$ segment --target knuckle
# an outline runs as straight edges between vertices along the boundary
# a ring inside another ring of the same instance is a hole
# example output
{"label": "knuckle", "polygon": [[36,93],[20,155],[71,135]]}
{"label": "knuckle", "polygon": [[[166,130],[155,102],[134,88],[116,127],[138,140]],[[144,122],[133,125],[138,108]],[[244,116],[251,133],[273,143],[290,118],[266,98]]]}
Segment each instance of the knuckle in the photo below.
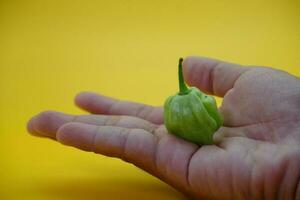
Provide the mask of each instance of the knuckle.
{"label": "knuckle", "polygon": [[149,107],[143,104],[139,105],[139,106],[136,111],[135,116],[142,118],[146,118],[150,113],[152,109]]}
{"label": "knuckle", "polygon": [[116,99],[114,103],[112,103],[109,107],[108,105],[107,112],[109,113],[113,113],[115,109],[116,111],[119,106],[120,106],[121,102],[122,101],[117,100]]}
{"label": "knuckle", "polygon": [[120,133],[121,137],[123,137],[122,143],[121,147],[122,145],[122,151],[121,149],[120,155],[121,159],[125,161],[125,162],[129,162],[130,160],[128,151],[129,147],[128,149],[129,138],[132,132],[132,129],[128,129],[122,128],[124,129],[121,129]]}

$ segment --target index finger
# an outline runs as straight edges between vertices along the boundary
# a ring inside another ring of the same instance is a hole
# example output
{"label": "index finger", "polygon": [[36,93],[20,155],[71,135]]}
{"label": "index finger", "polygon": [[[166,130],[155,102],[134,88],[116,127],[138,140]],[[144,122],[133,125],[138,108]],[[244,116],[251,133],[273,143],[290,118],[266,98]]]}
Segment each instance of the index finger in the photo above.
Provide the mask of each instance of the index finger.
{"label": "index finger", "polygon": [[251,68],[235,64],[225,62],[214,59],[207,58],[203,57],[195,57],[187,57],[183,62],[183,71],[185,80],[189,85],[198,87],[201,90],[209,94],[212,94],[217,96],[222,97],[231,89],[233,88],[236,81],[242,74]]}
{"label": "index finger", "polygon": [[158,107],[127,101],[123,101],[102,95],[90,92],[82,92],[76,96],[75,101],[76,105],[85,110],[94,114],[118,115],[126,115],[138,117],[149,121],[156,124],[163,124],[163,111],[162,107]]}

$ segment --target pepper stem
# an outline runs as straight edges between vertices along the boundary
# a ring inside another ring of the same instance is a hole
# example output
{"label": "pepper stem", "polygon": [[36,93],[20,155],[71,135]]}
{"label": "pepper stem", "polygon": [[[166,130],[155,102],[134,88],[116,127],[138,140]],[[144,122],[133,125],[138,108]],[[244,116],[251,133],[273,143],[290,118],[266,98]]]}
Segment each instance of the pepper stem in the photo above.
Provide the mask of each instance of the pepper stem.
{"label": "pepper stem", "polygon": [[185,83],[184,80],[182,70],[182,66],[183,58],[180,58],[179,61],[178,71],[179,83],[179,93],[180,95],[184,95],[184,94],[188,93],[188,88]]}

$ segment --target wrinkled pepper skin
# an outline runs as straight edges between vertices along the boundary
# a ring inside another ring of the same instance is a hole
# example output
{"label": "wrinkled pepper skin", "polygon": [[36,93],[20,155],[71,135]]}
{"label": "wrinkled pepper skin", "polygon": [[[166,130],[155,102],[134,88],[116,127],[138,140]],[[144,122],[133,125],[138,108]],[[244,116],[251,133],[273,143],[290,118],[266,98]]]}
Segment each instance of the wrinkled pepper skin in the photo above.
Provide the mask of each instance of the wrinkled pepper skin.
{"label": "wrinkled pepper skin", "polygon": [[194,87],[188,88],[185,84],[183,80],[182,69],[182,63],[183,59],[180,59],[179,64],[179,84],[180,92],[173,96],[171,96],[165,101],[164,108],[164,122],[166,127],[169,132],[179,137],[191,142],[195,143],[199,145],[204,145],[213,144],[213,135],[219,128],[223,123],[223,119],[218,110],[216,102],[213,96],[209,96],[202,92],[198,89]]}

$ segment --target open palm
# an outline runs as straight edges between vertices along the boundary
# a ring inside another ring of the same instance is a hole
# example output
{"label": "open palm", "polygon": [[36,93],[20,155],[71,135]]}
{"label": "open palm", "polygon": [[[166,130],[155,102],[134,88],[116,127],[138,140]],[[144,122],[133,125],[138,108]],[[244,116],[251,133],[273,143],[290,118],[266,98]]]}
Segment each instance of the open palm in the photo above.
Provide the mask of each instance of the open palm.
{"label": "open palm", "polygon": [[163,108],[150,106],[137,103],[116,100],[108,97],[91,93],[82,93],[77,96],[75,101],[78,106],[92,113],[91,115],[74,116],[52,111],[46,111],[32,118],[28,124],[28,131],[34,135],[52,138],[64,144],[76,147],[80,149],[114,157],[118,157],[137,166],[157,177],[193,198],[202,199],[300,199],[300,83],[299,79],[287,73],[269,68],[259,67],[245,67],[206,58],[189,57],[183,62],[185,80],[191,85],[198,87],[204,92],[218,96],[224,97],[220,111],[224,117],[224,125],[218,130],[214,136],[215,145],[197,146],[168,133],[163,124]]}

